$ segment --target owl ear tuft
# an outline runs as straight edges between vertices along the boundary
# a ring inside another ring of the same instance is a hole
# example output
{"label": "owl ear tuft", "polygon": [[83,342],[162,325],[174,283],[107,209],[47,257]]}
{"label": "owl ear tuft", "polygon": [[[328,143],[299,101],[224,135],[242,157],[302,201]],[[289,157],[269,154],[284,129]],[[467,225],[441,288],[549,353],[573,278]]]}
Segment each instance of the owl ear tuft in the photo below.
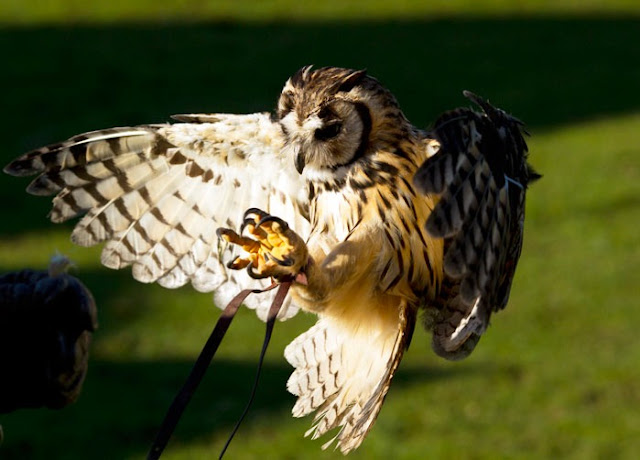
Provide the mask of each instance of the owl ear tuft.
{"label": "owl ear tuft", "polygon": [[352,71],[341,80],[339,82],[337,88],[337,92],[348,92],[361,82],[361,81],[366,75],[366,69],[361,69],[363,70]]}
{"label": "owl ear tuft", "polygon": [[305,78],[307,78],[308,74],[311,70],[314,65],[306,65],[298,70],[289,80],[291,84],[295,87],[301,87]]}

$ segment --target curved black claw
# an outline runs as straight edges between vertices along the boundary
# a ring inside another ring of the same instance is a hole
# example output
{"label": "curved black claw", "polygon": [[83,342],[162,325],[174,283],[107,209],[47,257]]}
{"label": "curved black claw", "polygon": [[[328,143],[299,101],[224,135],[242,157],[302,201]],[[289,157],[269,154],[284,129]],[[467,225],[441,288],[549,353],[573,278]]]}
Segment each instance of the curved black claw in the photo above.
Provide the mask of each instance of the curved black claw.
{"label": "curved black claw", "polygon": [[245,211],[245,212],[243,216],[243,220],[247,220],[252,214],[257,216],[261,219],[265,217],[269,216],[269,214],[262,210],[258,208],[250,208]]}
{"label": "curved black claw", "polygon": [[288,224],[283,220],[277,217],[271,215],[267,215],[263,217],[262,217],[258,223],[256,224],[256,228],[261,226],[266,223],[270,222],[274,222],[278,223],[281,227],[283,231],[287,231],[289,228]]}
{"label": "curved black claw", "polygon": [[254,279],[263,279],[267,277],[269,275],[266,275],[260,274],[254,271],[254,267],[253,264],[251,264],[247,266],[247,269],[246,269],[249,276]]}
{"label": "curved black claw", "polygon": [[240,234],[243,234],[246,227],[251,224],[254,225],[255,225],[255,220],[247,217],[248,218],[245,218],[240,228]]}

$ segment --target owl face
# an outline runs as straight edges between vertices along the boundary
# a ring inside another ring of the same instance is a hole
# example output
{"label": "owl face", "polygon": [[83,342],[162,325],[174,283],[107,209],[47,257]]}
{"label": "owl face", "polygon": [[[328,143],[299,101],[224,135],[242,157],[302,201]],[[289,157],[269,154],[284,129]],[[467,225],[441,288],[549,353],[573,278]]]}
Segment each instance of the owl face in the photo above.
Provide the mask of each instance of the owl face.
{"label": "owl face", "polygon": [[291,149],[296,169],[310,178],[334,175],[341,170],[344,171],[366,154],[372,142],[371,136],[374,123],[373,86],[381,87],[377,81],[367,76],[365,72],[334,68],[322,68],[312,71],[310,66],[302,69],[287,81],[279,99],[277,115],[285,137],[285,149]]}

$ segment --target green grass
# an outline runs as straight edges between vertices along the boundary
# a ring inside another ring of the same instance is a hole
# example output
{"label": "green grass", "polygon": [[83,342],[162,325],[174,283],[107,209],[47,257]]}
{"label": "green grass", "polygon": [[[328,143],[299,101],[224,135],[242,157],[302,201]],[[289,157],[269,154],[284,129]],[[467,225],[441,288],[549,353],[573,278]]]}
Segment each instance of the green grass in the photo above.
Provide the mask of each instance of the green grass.
{"label": "green grass", "polygon": [[[395,92],[411,121],[424,127],[442,111],[463,104],[461,89],[474,90],[528,122],[532,162],[545,176],[529,193],[525,245],[509,308],[494,317],[493,324],[472,356],[459,364],[442,361],[430,352],[426,333],[418,331],[372,433],[352,458],[468,458],[477,459],[514,458],[635,459],[640,451],[640,352],[637,286],[640,269],[640,111],[640,21],[631,16],[555,16],[549,5],[544,15],[530,14],[532,2],[501,9],[500,18],[459,14],[438,19],[408,19],[393,12],[403,5],[419,17],[427,10],[407,1],[376,12],[377,20],[255,23],[219,22],[220,15],[196,25],[154,24],[94,24],[119,18],[140,19],[133,6],[100,16],[90,8],[83,18],[25,9],[23,23],[57,25],[0,28],[3,63],[0,82],[3,91],[0,164],[30,149],[87,130],[118,125],[166,121],[170,114],[197,111],[245,112],[271,109],[286,77],[305,63],[367,68]],[[90,372],[79,402],[61,411],[31,410],[0,416],[5,435],[0,459],[143,458],[165,411],[219,315],[208,296],[186,288],[174,291],[134,282],[127,271],[113,272],[99,266],[99,250],[72,247],[67,238],[71,226],[55,226],[46,220],[49,201],[21,193],[28,181],[0,176],[0,198],[5,216],[0,227],[0,268],[3,272],[28,266],[43,267],[56,249],[77,260],[76,273],[93,291],[98,302],[100,326],[94,337]],[[249,312],[241,312],[165,453],[167,459],[215,458],[248,397],[264,326]],[[294,398],[284,388],[290,369],[281,354],[285,345],[314,321],[310,316],[301,316],[277,325],[256,403],[229,452],[229,458],[342,458],[339,453],[319,451],[319,443],[301,438],[311,421],[290,418]],[[308,10],[289,11],[276,1],[271,18],[312,17]],[[185,3],[194,14],[207,9],[206,3]],[[234,19],[259,15],[235,7]],[[334,17],[354,17],[338,11]]]}
{"label": "green grass", "polygon": [[637,15],[640,9],[636,0],[618,0],[610,2],[599,0],[430,0],[404,0],[391,2],[386,0],[327,0],[311,2],[303,2],[292,0],[219,0],[204,1],[200,0],[94,0],[90,2],[79,0],[4,0],[0,6],[0,23],[28,25],[33,24],[85,24],[146,21],[183,21],[190,22],[213,21],[241,21],[256,22],[293,20],[297,21],[342,20],[377,20],[426,18],[497,15],[504,16],[521,15],[582,14],[607,15],[627,13]]}

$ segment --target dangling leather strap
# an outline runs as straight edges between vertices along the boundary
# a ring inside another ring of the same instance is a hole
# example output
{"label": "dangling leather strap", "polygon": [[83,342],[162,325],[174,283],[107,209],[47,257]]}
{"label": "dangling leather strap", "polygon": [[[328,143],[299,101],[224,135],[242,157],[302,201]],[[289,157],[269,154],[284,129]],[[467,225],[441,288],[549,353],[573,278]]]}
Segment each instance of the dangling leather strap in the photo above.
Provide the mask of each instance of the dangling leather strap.
{"label": "dangling leather strap", "polygon": [[254,383],[250,397],[244,410],[223,448],[219,456],[219,460],[221,460],[249,410],[253,402],[257,389],[260,375],[265,355],[272,333],[278,313],[283,303],[289,289],[292,283],[291,281],[283,281],[280,286],[269,310],[266,324],[265,335],[262,348],[259,359]]}
{"label": "dangling leather strap", "polygon": [[265,352],[268,345],[277,315],[291,285],[291,281],[285,281],[279,284],[275,282],[264,290],[252,289],[243,290],[229,303],[218,320],[209,338],[203,348],[183,386],[174,399],[165,417],[147,456],[147,460],[156,460],[160,457],[170,438],[183,412],[203,377],[223,338],[240,306],[249,295],[267,292],[280,285],[268,314],[265,337],[253,390],[248,404],[225,446],[220,456],[221,459],[231,440],[235,434],[242,420],[248,411],[255,393]]}

